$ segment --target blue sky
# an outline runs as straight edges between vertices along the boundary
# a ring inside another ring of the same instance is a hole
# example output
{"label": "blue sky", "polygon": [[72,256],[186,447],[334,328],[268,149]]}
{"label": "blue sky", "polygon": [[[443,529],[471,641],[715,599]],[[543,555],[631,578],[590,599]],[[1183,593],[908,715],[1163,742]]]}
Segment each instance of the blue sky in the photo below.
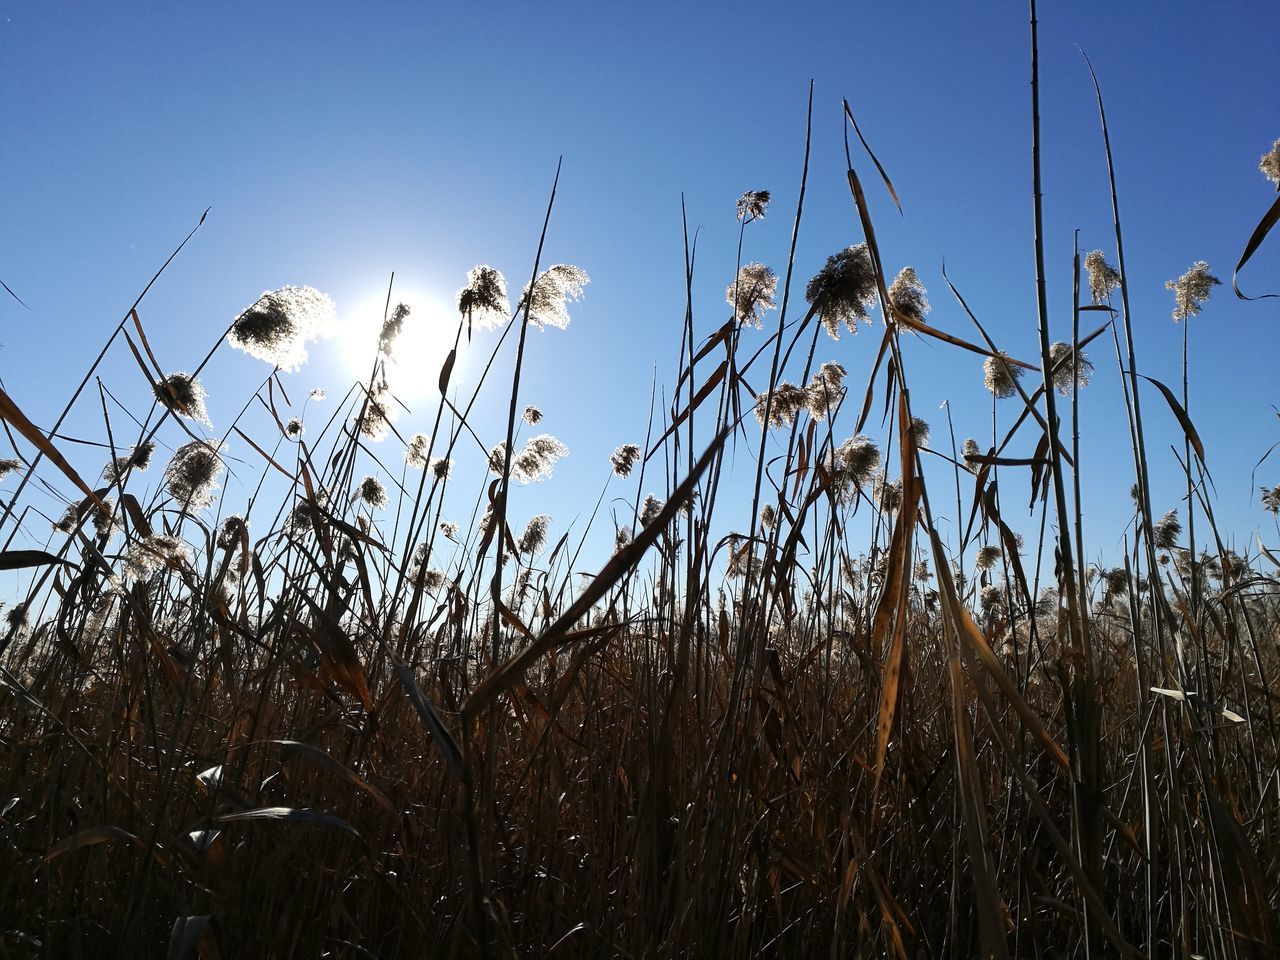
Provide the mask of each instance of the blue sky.
{"label": "blue sky", "polygon": [[[747,188],[774,192],[767,219],[748,228],[746,256],[783,270],[798,189],[808,80],[815,80],[813,159],[796,264],[799,285],[833,252],[861,239],[844,180],[840,99],[846,96],[903,198],[904,216],[893,210],[864,156],[855,156],[871,194],[887,268],[913,264],[930,290],[933,323],[970,339],[975,334],[941,281],[941,263],[1002,347],[1027,358],[1036,350],[1030,187],[1026,8],[1020,4],[705,4],[45,3],[4,0],[0,4],[0,104],[5,120],[0,275],[32,308],[0,299],[0,373],[9,392],[37,423],[51,422],[112,326],[206,206],[210,219],[140,307],[152,343],[167,369],[191,369],[229,321],[265,289],[308,283],[330,293],[347,325],[383,295],[392,270],[402,288],[447,309],[471,265],[492,263],[516,289],[527,279],[556,162],[565,161],[544,262],[577,263],[593,278],[568,330],[533,335],[522,400],[538,404],[571,452],[549,484],[524,490],[513,512],[556,515],[553,537],[600,492],[612,448],[643,436],[651,384],[672,385],[684,306],[680,194],[700,235],[694,311],[700,334],[724,322],[737,236],[733,202]],[[1203,258],[1224,281],[1274,191],[1255,166],[1280,131],[1274,79],[1280,40],[1270,3],[1128,4],[1042,4],[1041,55],[1048,269],[1055,339],[1069,336],[1071,233],[1111,254],[1110,204],[1092,91],[1076,43],[1088,50],[1104,86],[1116,155],[1141,371],[1172,384],[1179,378],[1180,337],[1163,284]],[[1193,325],[1192,414],[1206,442],[1220,523],[1248,546],[1254,529],[1275,532],[1248,481],[1253,465],[1280,433],[1273,407],[1277,301],[1237,302],[1223,286]],[[1091,352],[1099,372],[1083,397],[1085,506],[1090,556],[1113,557],[1128,516],[1129,456],[1114,358],[1102,341]],[[942,433],[941,401],[951,400],[960,438],[990,429],[979,360],[931,342],[906,344],[915,409]],[[226,349],[206,372],[215,426],[226,426],[266,368]],[[367,359],[354,360],[351,337],[314,345],[312,363],[287,379],[296,400],[317,385],[338,396]],[[1172,421],[1155,393],[1146,395],[1159,512],[1179,505]],[[840,360],[860,392],[878,334],[823,341],[817,360]],[[116,352],[102,376],[126,405],[145,413],[146,388],[126,351]],[[1280,250],[1272,240],[1243,277],[1246,290],[1280,290]],[[88,397],[67,432],[101,435],[95,397]],[[482,436],[500,439],[503,408],[498,396],[475,420]],[[434,383],[439,358],[422,357],[421,380]],[[1257,481],[1280,481],[1278,460]]]}

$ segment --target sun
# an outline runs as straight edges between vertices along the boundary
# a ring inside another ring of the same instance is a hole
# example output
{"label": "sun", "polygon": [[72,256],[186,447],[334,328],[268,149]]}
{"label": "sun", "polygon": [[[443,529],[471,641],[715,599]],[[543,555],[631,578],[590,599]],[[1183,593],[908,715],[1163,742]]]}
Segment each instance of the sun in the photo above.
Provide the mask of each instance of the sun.
{"label": "sun", "polygon": [[389,306],[385,293],[369,298],[342,319],[339,340],[344,365],[351,376],[362,381],[367,379],[373,369],[385,316],[391,316],[399,303],[407,306],[409,311],[386,366],[388,381],[397,397],[406,404],[426,398],[438,389],[440,369],[453,345],[457,331],[456,314],[445,306],[443,299],[420,290],[406,289],[393,290]]}

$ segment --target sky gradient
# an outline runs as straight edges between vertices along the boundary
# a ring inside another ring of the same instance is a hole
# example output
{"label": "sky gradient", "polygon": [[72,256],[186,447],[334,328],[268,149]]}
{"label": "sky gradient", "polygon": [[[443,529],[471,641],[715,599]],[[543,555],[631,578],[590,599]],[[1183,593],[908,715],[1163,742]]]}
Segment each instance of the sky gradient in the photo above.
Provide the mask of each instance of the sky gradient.
{"label": "sky gradient", "polygon": [[[209,219],[139,308],[153,346],[167,369],[192,369],[229,322],[264,290],[305,283],[331,294],[348,331],[385,296],[391,272],[443,329],[468,268],[483,262],[502,270],[514,294],[528,278],[556,165],[564,162],[543,263],[577,263],[592,279],[568,329],[532,335],[521,401],[537,404],[570,452],[548,484],[513,501],[513,517],[551,512],[554,538],[600,494],[614,446],[643,439],[651,392],[673,386],[684,306],[681,195],[699,242],[693,311],[700,336],[723,324],[738,235],[733,203],[747,189],[774,192],[766,220],[748,227],[744,257],[784,270],[800,181],[809,79],[815,83],[811,168],[796,257],[798,291],[829,254],[862,239],[845,181],[840,100],[845,96],[903,199],[899,216],[859,151],[887,270],[913,264],[930,292],[931,323],[971,340],[976,334],[940,277],[946,271],[998,344],[1020,358],[1036,355],[1026,8],[1021,4],[829,3],[781,7],[761,4],[253,4],[47,3],[0,0],[0,103],[5,119],[0,276],[31,308],[0,298],[0,375],[8,392],[38,424],[51,423],[114,324],[207,206]],[[1192,326],[1192,415],[1206,444],[1219,523],[1246,550],[1256,529],[1276,540],[1249,473],[1280,434],[1274,374],[1280,299],[1241,303],[1230,294],[1231,267],[1275,192],[1256,167],[1280,130],[1274,79],[1280,39],[1270,3],[1128,5],[1043,3],[1040,13],[1046,236],[1053,338],[1069,339],[1072,237],[1114,259],[1106,170],[1092,89],[1077,44],[1089,53],[1106,96],[1124,223],[1140,372],[1176,385],[1182,340],[1164,283],[1203,258],[1224,282]],[[1086,540],[1090,558],[1113,559],[1130,516],[1131,461],[1114,355],[1104,339],[1089,351],[1098,371],[1082,398]],[[978,358],[914,339],[905,348],[914,408],[943,434],[942,401],[950,401],[958,436],[989,437],[991,409]],[[311,364],[285,379],[298,403],[315,386],[338,397],[371,361],[349,332],[313,346]],[[268,370],[225,348],[205,372],[214,424],[224,428]],[[1146,394],[1156,512],[1181,506],[1173,420],[1155,392]],[[841,361],[860,394],[879,338],[867,332],[821,343],[816,359]],[[126,406],[145,413],[146,387],[126,350],[115,351],[101,376]],[[1241,278],[1249,292],[1280,291],[1280,248],[1273,239]],[[501,440],[505,410],[500,390],[474,421],[482,437]],[[96,393],[86,397],[65,432],[101,435]],[[434,384],[441,356],[424,349],[411,378]],[[1280,481],[1280,459],[1269,460],[1256,483]]]}

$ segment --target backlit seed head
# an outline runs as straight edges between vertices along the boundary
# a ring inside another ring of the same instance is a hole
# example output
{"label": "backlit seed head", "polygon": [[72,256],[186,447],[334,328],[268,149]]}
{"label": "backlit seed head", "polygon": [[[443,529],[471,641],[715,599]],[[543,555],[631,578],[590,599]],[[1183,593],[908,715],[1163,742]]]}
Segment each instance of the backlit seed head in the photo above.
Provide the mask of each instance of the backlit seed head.
{"label": "backlit seed head", "polygon": [[979,548],[975,557],[975,568],[981,571],[988,571],[993,570],[1002,555],[1001,547],[995,545],[986,545]]}
{"label": "backlit seed head", "polygon": [[1270,150],[1261,157],[1259,164],[1260,171],[1280,189],[1280,139],[1277,139]]}
{"label": "backlit seed head", "polygon": [[830,256],[824,266],[810,281],[806,290],[806,299],[815,308],[817,316],[834,339],[838,339],[841,323],[852,333],[857,333],[857,322],[870,320],[868,308],[876,300],[876,278],[874,266],[866,244],[862,243]]}
{"label": "backlit seed head", "polygon": [[547,515],[536,515],[528,521],[522,534],[517,543],[517,553],[532,556],[540,552],[544,547],[546,543],[551,517]]}
{"label": "backlit seed head", "polygon": [[1113,291],[1121,285],[1121,278],[1119,274],[1106,260],[1102,250],[1095,250],[1086,255],[1084,265],[1088,273],[1091,296],[1094,304],[1101,304],[1108,301]]}
{"label": "backlit seed head", "polygon": [[377,477],[368,474],[360,482],[358,489],[358,497],[362,502],[375,509],[384,508],[388,502],[388,496],[385,486]]}
{"label": "backlit seed head", "polygon": [[456,542],[459,529],[458,523],[448,520],[441,520],[439,524],[439,531],[448,539]]}
{"label": "backlit seed head", "polygon": [[771,199],[770,192],[766,190],[748,191],[737,201],[737,220],[745,223],[755,219],[763,219],[768,205]]}
{"label": "backlit seed head", "polygon": [[895,313],[905,316],[912,320],[921,321],[931,308],[926,298],[926,291],[913,267],[908,266],[903,268],[888,289],[888,299]]}
{"label": "backlit seed head", "polygon": [[777,283],[777,278],[771,269],[760,263],[750,263],[740,267],[735,281],[726,288],[726,300],[734,309],[734,313],[740,324],[762,328],[764,312],[774,309]]}
{"label": "backlit seed head", "polygon": [[1073,349],[1072,345],[1060,341],[1053,343],[1050,350],[1051,370],[1051,382],[1061,395],[1070,396],[1074,388],[1083,388],[1090,382],[1094,367],[1083,353]]}
{"label": "backlit seed head", "polygon": [[988,356],[983,364],[984,376],[984,385],[995,398],[1004,399],[1013,396],[1017,391],[1017,385],[1024,372],[1023,368],[1010,362],[1007,354],[1002,352],[997,356]]}
{"label": "backlit seed head", "polygon": [[630,473],[641,452],[637,444],[623,444],[616,449],[610,457],[610,461],[613,472],[621,478],[626,478]]}
{"label": "backlit seed head", "polygon": [[389,357],[393,355],[395,343],[403,332],[404,326],[411,312],[410,307],[403,303],[399,303],[384,320],[379,337],[379,350],[384,356]]}
{"label": "backlit seed head", "polygon": [[763,425],[767,422],[770,428],[777,428],[791,425],[799,411],[808,407],[809,396],[806,390],[787,382],[782,382],[772,391],[766,391],[757,395],[755,413],[759,422]]}
{"label": "backlit seed head", "polygon": [[335,320],[334,304],[328,296],[311,287],[286,286],[275,291],[265,292],[233,322],[228,340],[232,346],[282,369],[294,370],[307,360],[307,342],[328,332]]}
{"label": "backlit seed head", "polygon": [[1261,500],[1263,508],[1274,515],[1280,515],[1280,484],[1270,488],[1261,488]]}
{"label": "backlit seed head", "polygon": [[1176,509],[1168,512],[1153,524],[1153,537],[1155,547],[1160,550],[1169,550],[1173,548],[1182,531],[1182,527]]}
{"label": "backlit seed head", "polygon": [[196,377],[184,372],[175,372],[164,377],[155,386],[154,391],[157,398],[162,404],[180,416],[208,426],[210,425],[204,401],[205,390]]}
{"label": "backlit seed head", "polygon": [[647,494],[643,502],[640,511],[640,521],[642,526],[648,526],[656,520],[664,507],[664,502],[652,494]]}
{"label": "backlit seed head", "polygon": [[460,313],[482,329],[492,329],[506,322],[511,312],[508,301],[505,280],[499,271],[487,265],[478,265],[468,272],[468,284],[457,294],[457,303]]}
{"label": "backlit seed head", "polygon": [[294,440],[301,439],[304,433],[304,428],[302,420],[296,416],[288,420],[285,427],[286,436]]}
{"label": "backlit seed head", "polygon": [[404,455],[404,459],[407,466],[417,469],[425,469],[428,462],[429,439],[426,434],[418,432],[412,435],[409,440]]}
{"label": "backlit seed head", "polygon": [[20,461],[10,458],[0,459],[0,480],[9,474],[20,469],[22,465]]}
{"label": "backlit seed head", "polygon": [[527,423],[531,425],[537,425],[543,418],[543,414],[536,406],[528,405],[524,409],[522,419]]}
{"label": "backlit seed head", "polygon": [[541,274],[532,285],[532,289],[526,287],[521,302],[521,308],[527,308],[529,324],[541,329],[548,325],[561,329],[566,328],[570,320],[567,310],[567,303],[579,300],[584,286],[589,282],[587,273],[575,266],[560,264],[551,267]]}
{"label": "backlit seed head", "polygon": [[534,437],[527,441],[523,449],[511,461],[511,478],[522,484],[540,481],[549,478],[552,474],[552,469],[556,462],[569,453],[567,447],[553,436],[544,434]]}
{"label": "backlit seed head", "polygon": [[1212,286],[1220,284],[1220,280],[1209,272],[1209,267],[1206,261],[1197,261],[1179,279],[1166,281],[1166,288],[1175,291],[1175,306],[1172,316],[1175,322],[1181,322],[1200,313],[1204,302],[1209,298]]}
{"label": "backlit seed head", "polygon": [[165,474],[165,484],[171,496],[187,509],[196,510],[205,508],[213,502],[224,463],[219,455],[220,449],[218,444],[206,441],[194,440],[178,448],[168,464]]}

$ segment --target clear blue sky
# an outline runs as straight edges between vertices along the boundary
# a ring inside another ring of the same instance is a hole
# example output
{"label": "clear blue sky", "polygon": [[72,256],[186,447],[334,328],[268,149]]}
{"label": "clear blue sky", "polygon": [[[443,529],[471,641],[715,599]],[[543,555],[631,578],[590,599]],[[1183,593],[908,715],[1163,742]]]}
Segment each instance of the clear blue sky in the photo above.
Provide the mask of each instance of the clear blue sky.
{"label": "clear blue sky", "polygon": [[[737,235],[733,202],[747,188],[773,191],[768,219],[749,228],[746,256],[783,269],[799,180],[808,80],[816,80],[812,171],[797,260],[799,285],[834,251],[861,239],[844,180],[840,99],[846,96],[903,197],[904,217],[894,211],[861,155],[888,269],[913,263],[931,292],[933,323],[969,338],[974,333],[940,279],[941,262],[999,343],[1015,355],[1033,357],[1036,344],[1031,226],[1026,6],[1016,3],[673,4],[63,3],[0,1],[1,177],[0,275],[32,308],[0,298],[0,372],[10,393],[36,422],[49,423],[111,328],[168,252],[210,205],[209,221],[140,308],[163,365],[190,370],[229,321],[264,289],[307,283],[331,294],[345,323],[383,294],[392,270],[406,289],[447,306],[473,264],[496,265],[515,289],[527,279],[557,157],[565,162],[545,260],[578,264],[593,278],[568,330],[533,336],[524,393],[572,452],[548,485],[521,493],[512,512],[555,514],[554,536],[600,489],[614,445],[643,437],[651,380],[671,386],[683,312],[680,192],[700,233],[695,312],[702,334],[723,323]],[[1110,206],[1092,91],[1075,43],[1089,51],[1106,94],[1118,169],[1142,372],[1175,383],[1181,345],[1164,282],[1204,258],[1225,282],[1247,236],[1275,194],[1255,166],[1280,131],[1275,79],[1280,40],[1273,3],[1044,3],[1041,13],[1045,195],[1054,337],[1069,338],[1071,232],[1111,253]],[[1280,301],[1237,302],[1224,285],[1193,324],[1193,415],[1206,441],[1221,523],[1249,545],[1255,528],[1274,531],[1248,482],[1253,464],[1280,434],[1274,376]],[[1086,512],[1091,556],[1113,556],[1129,511],[1130,464],[1114,360],[1103,341],[1091,352],[1099,372],[1084,395]],[[907,348],[915,409],[942,431],[941,401],[951,399],[960,437],[990,429],[979,359],[915,340]],[[224,428],[266,367],[228,349],[207,370],[214,424]],[[315,385],[339,396],[353,375],[349,337],[313,346],[313,363],[288,379],[297,400]],[[1154,392],[1146,397],[1156,468],[1156,510],[1179,506],[1171,419]],[[877,341],[866,333],[821,346],[818,360],[840,359],[859,390]],[[145,385],[122,350],[103,376],[122,400],[145,412]],[[1280,240],[1273,239],[1243,278],[1246,290],[1280,290]],[[93,396],[67,429],[100,436]],[[480,412],[476,429],[500,440],[498,405]],[[439,359],[426,359],[421,377],[434,383]],[[1280,459],[1257,479],[1280,481]]]}

